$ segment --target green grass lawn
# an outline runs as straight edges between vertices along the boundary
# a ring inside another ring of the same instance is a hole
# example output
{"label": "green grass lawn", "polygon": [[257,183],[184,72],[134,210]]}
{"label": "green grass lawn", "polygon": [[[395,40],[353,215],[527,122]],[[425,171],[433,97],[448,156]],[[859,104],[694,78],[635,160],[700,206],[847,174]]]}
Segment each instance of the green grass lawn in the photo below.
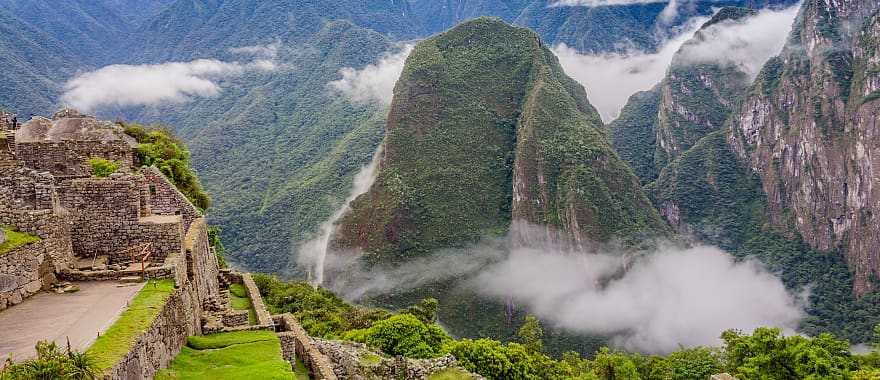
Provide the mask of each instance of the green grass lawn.
{"label": "green grass lawn", "polygon": [[470,374],[462,370],[453,368],[454,369],[447,369],[433,374],[428,377],[428,380],[462,380],[473,379],[474,377]]}
{"label": "green grass lawn", "polygon": [[297,368],[305,371],[307,377],[302,377],[298,370],[296,374],[292,371],[288,362],[283,359],[279,339],[272,331],[238,331],[232,332],[190,337],[187,344],[167,369],[161,371],[156,375],[155,380],[186,379],[194,380],[275,379],[308,379],[307,370],[298,363]]}
{"label": "green grass lawn", "polygon": [[7,227],[2,227],[3,232],[5,233],[6,239],[0,246],[0,255],[6,254],[19,247],[42,240],[39,237],[25,233],[16,231]]}
{"label": "green grass lawn", "polygon": [[297,357],[294,370],[294,380],[310,380],[310,373],[308,369],[302,361]]}
{"label": "green grass lawn", "polygon": [[229,289],[230,293],[230,303],[232,308],[236,310],[248,310],[248,320],[250,325],[254,325],[257,323],[255,311],[251,301],[246,292],[244,285],[240,284],[232,284]]}
{"label": "green grass lawn", "polygon": [[149,281],[131,302],[129,306],[118,319],[105,333],[98,337],[94,344],[87,350],[88,355],[93,359],[97,369],[102,372],[110,368],[126,355],[142,333],[150,327],[174,289],[174,280],[159,280],[157,281]]}

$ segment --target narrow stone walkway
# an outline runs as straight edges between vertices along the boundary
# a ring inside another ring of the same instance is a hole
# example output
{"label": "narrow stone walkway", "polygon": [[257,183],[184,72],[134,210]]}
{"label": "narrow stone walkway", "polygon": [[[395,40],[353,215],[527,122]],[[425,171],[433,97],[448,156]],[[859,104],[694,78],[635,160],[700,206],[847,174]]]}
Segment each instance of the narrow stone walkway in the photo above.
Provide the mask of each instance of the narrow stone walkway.
{"label": "narrow stone walkway", "polygon": [[22,303],[0,312],[0,360],[4,360],[11,355],[17,361],[35,356],[34,345],[39,340],[53,340],[62,347],[66,347],[68,337],[73,348],[80,351],[84,350],[119,317],[129,302],[143,286],[143,283],[131,284],[122,284],[112,281],[77,283],[81,291],[69,294],[57,294],[49,292],[41,292],[29,298]]}

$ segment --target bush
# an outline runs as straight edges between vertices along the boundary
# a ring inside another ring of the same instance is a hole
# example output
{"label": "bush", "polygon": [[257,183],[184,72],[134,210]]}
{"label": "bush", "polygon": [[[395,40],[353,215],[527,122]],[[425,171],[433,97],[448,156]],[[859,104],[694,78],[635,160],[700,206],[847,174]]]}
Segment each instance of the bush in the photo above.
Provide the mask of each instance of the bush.
{"label": "bush", "polygon": [[139,144],[137,153],[140,164],[146,166],[155,166],[198,208],[205,210],[210,206],[210,198],[204,190],[197,176],[191,167],[190,154],[184,143],[177,138],[169,129],[162,127],[144,127],[137,124],[124,124],[125,133],[135,138]]}
{"label": "bush", "polygon": [[443,344],[451,340],[451,337],[436,324],[426,324],[410,314],[400,314],[377,322],[365,330],[355,330],[345,335],[344,339],[364,343],[371,347],[378,349],[390,355],[399,355],[414,358],[429,358],[441,356]]}
{"label": "bush", "polygon": [[6,368],[0,369],[0,380],[92,380],[97,378],[99,374],[90,357],[86,354],[73,351],[69,348],[63,353],[54,342],[41,341],[36,344],[37,358],[18,363],[12,363],[8,359]]}
{"label": "bush", "polygon": [[100,178],[104,178],[114,173],[118,170],[118,165],[115,161],[109,160],[102,158],[95,157],[88,160],[88,164],[91,166],[93,175]]}

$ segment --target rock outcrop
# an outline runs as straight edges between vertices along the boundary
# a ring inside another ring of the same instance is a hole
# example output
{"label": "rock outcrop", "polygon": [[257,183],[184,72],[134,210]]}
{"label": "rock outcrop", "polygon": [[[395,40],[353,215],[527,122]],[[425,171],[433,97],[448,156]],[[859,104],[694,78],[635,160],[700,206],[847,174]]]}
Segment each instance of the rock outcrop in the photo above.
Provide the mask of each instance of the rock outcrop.
{"label": "rock outcrop", "polygon": [[783,52],[765,65],[753,88],[734,117],[728,139],[735,152],[761,179],[768,201],[767,210],[774,225],[794,227],[813,248],[821,250],[842,249],[854,277],[854,294],[861,295],[875,287],[871,279],[880,274],[880,220],[880,128],[880,4],[875,0],[848,0],[842,1],[808,0],[804,4]]}
{"label": "rock outcrop", "polygon": [[612,139],[615,149],[634,169],[644,184],[652,182],[668,164],[692,147],[704,136],[724,128],[726,119],[738,106],[741,99],[748,91],[752,79],[737,62],[730,61],[706,60],[697,50],[718,38],[715,27],[742,22],[758,12],[745,8],[725,7],[718,12],[697,31],[693,38],[686,42],[676,53],[664,79],[653,89],[635,94],[630,97],[619,118],[611,123]]}
{"label": "rock outcrop", "polygon": [[[352,203],[352,211],[341,219],[333,244],[335,248],[358,248],[371,253],[413,255],[436,249],[470,244],[482,237],[503,235],[510,229],[528,234],[520,239],[551,239],[582,249],[596,242],[666,233],[666,227],[641,190],[637,176],[614,152],[597,112],[590,104],[582,87],[563,73],[556,58],[532,31],[508,25],[497,19],[482,18],[465,23],[419,44],[412,52],[394,91],[378,178],[370,190]],[[517,229],[521,225],[540,225],[539,231],[533,228]]]}

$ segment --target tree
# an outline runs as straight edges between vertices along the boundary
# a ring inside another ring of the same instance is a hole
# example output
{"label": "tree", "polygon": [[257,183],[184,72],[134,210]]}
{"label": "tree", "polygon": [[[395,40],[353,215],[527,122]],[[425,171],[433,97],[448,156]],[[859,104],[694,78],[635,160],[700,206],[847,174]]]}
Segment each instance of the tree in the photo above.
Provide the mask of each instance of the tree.
{"label": "tree", "polygon": [[525,317],[525,321],[518,331],[517,335],[519,339],[531,353],[539,353],[543,352],[543,329],[538,319],[531,315]]}
{"label": "tree", "polygon": [[593,364],[593,371],[600,380],[641,380],[636,362],[628,354],[617,352],[611,352],[607,347],[603,347],[597,354]]}
{"label": "tree", "polygon": [[409,307],[404,312],[414,316],[424,323],[428,324],[436,322],[437,318],[437,311],[439,303],[437,299],[433,298],[427,298],[422,300],[417,304]]}
{"label": "tree", "polygon": [[750,337],[737,330],[726,330],[722,335],[725,345],[726,369],[742,380],[761,379],[805,379],[846,378],[856,366],[849,349],[849,343],[844,340],[839,340],[830,334],[821,334],[813,339],[799,336],[783,337],[779,328],[757,328]]}

